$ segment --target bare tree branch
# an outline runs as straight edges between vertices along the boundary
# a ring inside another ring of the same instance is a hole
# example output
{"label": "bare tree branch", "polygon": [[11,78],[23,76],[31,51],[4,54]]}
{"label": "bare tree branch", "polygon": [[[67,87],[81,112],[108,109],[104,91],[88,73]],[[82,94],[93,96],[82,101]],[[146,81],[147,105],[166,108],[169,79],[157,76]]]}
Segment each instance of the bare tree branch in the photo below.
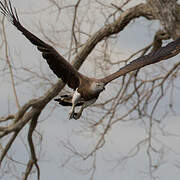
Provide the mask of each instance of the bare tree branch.
{"label": "bare tree branch", "polygon": [[149,7],[152,9],[153,13],[157,19],[159,19],[162,25],[166,31],[170,34],[173,39],[178,39],[176,38],[180,37],[180,6],[178,5],[176,0],[156,0],[148,0]]}
{"label": "bare tree branch", "polygon": [[32,138],[33,132],[35,129],[37,125],[37,121],[40,114],[40,112],[38,112],[38,113],[34,115],[33,119],[31,121],[28,134],[28,138],[29,146],[31,153],[31,158],[28,163],[25,175],[24,180],[26,180],[30,174],[31,171],[33,167],[33,165],[35,165],[37,170],[37,179],[40,180],[40,169],[38,163],[37,165],[37,160],[34,144]]}
{"label": "bare tree branch", "polygon": [[127,10],[119,16],[119,18],[114,22],[112,24],[106,25],[92,35],[92,37],[88,39],[88,40],[85,44],[80,50],[72,62],[72,63],[76,69],[79,69],[82,64],[87,57],[98,43],[104,39],[104,38],[109,37],[114,34],[116,34],[123,30],[128,24],[132,20],[142,16],[148,18],[148,19],[152,19],[154,18],[152,12],[149,7],[145,4],[140,4],[136,6]]}
{"label": "bare tree branch", "polygon": [[8,53],[8,48],[6,34],[4,24],[4,18],[3,16],[3,21],[2,25],[3,29],[2,27],[3,32],[2,30],[3,33],[5,45],[5,54],[6,58],[10,73],[12,84],[13,91],[15,99],[16,104],[18,109],[20,109],[20,106],[16,90],[15,85],[14,77],[11,64],[10,61]]}

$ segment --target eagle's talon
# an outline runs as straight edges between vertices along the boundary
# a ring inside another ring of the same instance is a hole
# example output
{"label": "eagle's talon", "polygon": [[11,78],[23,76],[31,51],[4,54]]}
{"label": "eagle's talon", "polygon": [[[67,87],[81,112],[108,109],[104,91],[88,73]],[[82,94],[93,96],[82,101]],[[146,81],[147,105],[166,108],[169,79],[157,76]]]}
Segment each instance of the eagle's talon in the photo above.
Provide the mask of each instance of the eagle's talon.
{"label": "eagle's talon", "polygon": [[73,117],[75,120],[79,119],[78,113],[73,113]]}
{"label": "eagle's talon", "polygon": [[77,120],[81,117],[81,113],[74,113],[73,117],[76,121]]}

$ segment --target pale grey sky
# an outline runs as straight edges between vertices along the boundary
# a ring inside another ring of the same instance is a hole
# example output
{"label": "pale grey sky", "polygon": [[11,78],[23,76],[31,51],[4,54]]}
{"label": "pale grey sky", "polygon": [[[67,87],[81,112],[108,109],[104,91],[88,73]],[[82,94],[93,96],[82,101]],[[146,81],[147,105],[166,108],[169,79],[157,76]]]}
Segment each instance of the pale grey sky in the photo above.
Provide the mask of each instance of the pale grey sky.
{"label": "pale grey sky", "polygon": [[[90,131],[84,132],[79,136],[75,132],[82,129],[84,119],[77,121],[68,121],[68,113],[69,109],[60,106],[54,111],[52,116],[43,121],[48,115],[50,111],[55,104],[52,100],[40,116],[40,122],[38,126],[39,131],[43,134],[42,151],[43,155],[39,163],[41,171],[41,180],[47,180],[51,179],[56,180],[89,180],[89,175],[85,171],[79,172],[75,171],[74,164],[82,168],[88,168],[89,164],[79,161],[79,159],[74,159],[72,165],[67,167],[62,167],[61,164],[65,159],[68,152],[61,146],[60,141],[69,138],[75,147],[80,151],[86,150],[90,152],[90,149],[97,139],[96,133]],[[126,164],[116,166],[119,160],[128,153],[130,149],[134,147],[137,142],[144,139],[147,135],[144,129],[143,125],[130,122],[128,123],[121,122],[112,129],[106,136],[106,143],[103,149],[97,151],[97,167],[94,180],[141,180],[149,180],[148,167],[148,161],[145,148],[142,149],[135,158],[129,159]],[[159,26],[158,22],[148,22],[142,18],[135,20],[135,23],[131,23],[118,37],[119,47],[114,47],[114,50],[121,49],[123,58],[150,43],[155,32]],[[46,65],[46,62],[42,59],[40,54],[32,44],[28,41],[11,25],[6,20],[6,24],[8,31],[8,38],[11,54],[15,54],[20,53],[20,58],[16,58],[14,63],[18,68],[18,62],[22,63],[26,67],[31,67],[38,66],[41,61],[43,71],[52,74]],[[156,136],[158,141],[161,140],[168,151],[162,166],[155,173],[160,179],[167,180],[171,179],[176,180],[180,179],[180,169],[175,168],[175,164],[180,158],[179,156],[180,150],[179,136],[162,136],[157,133]],[[40,22],[54,22],[53,16],[46,17],[24,13],[30,11],[37,11],[40,6],[47,7],[47,1],[43,0],[26,0],[22,1],[13,1],[19,13],[20,19],[27,28],[31,29],[31,25]],[[0,110],[0,116],[8,114],[8,102],[12,113],[16,111],[14,99],[11,84],[7,83],[0,86]],[[38,82],[33,82],[33,86],[26,82],[17,87],[18,94],[21,104],[23,104],[33,97],[42,95],[50,86],[44,86],[46,89],[38,87]],[[166,130],[174,135],[180,135],[179,131],[180,123],[180,113],[178,109],[180,105],[179,96],[179,91],[175,91],[177,99],[174,103],[177,111],[177,117],[167,117],[161,125],[165,127]],[[14,158],[23,162],[27,162],[28,158],[28,154],[24,147],[20,139],[16,141],[11,152]],[[92,62],[86,62],[80,70],[84,73],[90,74],[92,69],[86,70]],[[69,14],[62,23],[67,27],[71,27]],[[104,24],[100,24],[100,19],[95,25],[94,30],[99,28]],[[21,135],[21,139],[26,140],[24,138],[27,130],[27,126]],[[165,108],[167,102],[165,98],[160,107]],[[36,180],[36,172],[29,180]],[[10,80],[9,76],[5,76],[3,80]],[[134,1],[133,3],[145,2],[141,0]],[[56,82],[56,77],[54,76],[51,81]],[[66,38],[65,36],[62,43],[66,44]],[[107,95],[110,91],[110,87],[107,87]],[[118,3],[118,0],[115,0],[110,2]],[[23,172],[22,166],[20,166],[21,172]],[[170,152],[171,149],[176,153]],[[105,1],[107,4],[111,1]],[[1,82],[3,77],[0,77]],[[11,177],[11,180],[16,179]],[[73,0],[69,1],[74,2]]]}

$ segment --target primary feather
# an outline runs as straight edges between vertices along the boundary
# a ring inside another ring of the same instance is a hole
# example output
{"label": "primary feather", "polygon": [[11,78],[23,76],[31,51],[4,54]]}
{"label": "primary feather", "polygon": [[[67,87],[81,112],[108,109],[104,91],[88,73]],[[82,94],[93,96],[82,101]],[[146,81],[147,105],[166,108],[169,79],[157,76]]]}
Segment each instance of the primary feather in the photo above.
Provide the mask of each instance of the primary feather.
{"label": "primary feather", "polygon": [[34,45],[38,47],[36,48],[41,52],[44,59],[46,59],[47,62],[52,71],[60,78],[65,82],[63,83],[67,83],[69,87],[75,90],[79,85],[79,79],[80,73],[75,69],[74,69],[72,65],[67,61],[51,46],[47,44],[40,39],[34,35],[32,33],[22,26],[20,22],[15,8],[13,9],[10,1],[8,0],[6,5],[4,5],[1,1],[0,4],[0,9],[1,13],[5,15],[10,22],[20,31],[21,31],[24,36]]}

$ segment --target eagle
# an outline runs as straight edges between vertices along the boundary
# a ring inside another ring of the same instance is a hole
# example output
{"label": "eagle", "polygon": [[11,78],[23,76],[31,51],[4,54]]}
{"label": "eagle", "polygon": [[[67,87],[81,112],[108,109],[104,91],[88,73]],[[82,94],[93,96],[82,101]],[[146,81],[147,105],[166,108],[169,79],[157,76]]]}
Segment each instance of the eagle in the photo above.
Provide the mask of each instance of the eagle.
{"label": "eagle", "polygon": [[[169,58],[177,54],[180,53],[180,38],[170,43],[164,47],[159,48],[157,51],[153,51],[146,55],[140,57],[134,60],[117,71],[101,79],[91,78],[84,75],[79,72],[61,55],[50,45],[46,43],[33,34],[29,31],[21,24],[15,8],[11,4],[10,0],[5,0],[5,4],[0,1],[0,12],[21,32],[33,45],[37,46],[37,49],[42,53],[42,57],[46,60],[50,68],[57,77],[62,79],[63,82],[73,89],[73,94],[69,95],[64,95],[59,98],[55,99],[60,104],[64,106],[71,106],[71,109],[69,113],[69,119],[79,119],[84,109],[95,102],[99,96],[102,91],[105,90],[105,86],[110,82],[132,71],[137,70],[147,65],[155,63]],[[75,106],[81,106],[79,112],[75,112]]]}

